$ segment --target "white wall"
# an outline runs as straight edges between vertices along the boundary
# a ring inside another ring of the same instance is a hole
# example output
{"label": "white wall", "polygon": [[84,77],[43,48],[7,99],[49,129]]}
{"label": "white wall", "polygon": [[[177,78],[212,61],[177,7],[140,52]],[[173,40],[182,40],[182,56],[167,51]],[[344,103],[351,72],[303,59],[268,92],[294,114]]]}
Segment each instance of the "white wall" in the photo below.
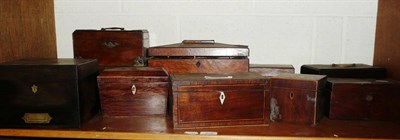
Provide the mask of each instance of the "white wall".
{"label": "white wall", "polygon": [[294,64],[297,74],[301,65],[313,63],[361,63],[372,64],[374,44],[377,9],[378,0],[55,0],[56,31],[58,58],[73,58],[72,41],[72,32],[76,29],[99,29],[103,27],[125,27],[125,29],[147,29],[150,33],[150,46],[162,45],[180,42],[185,39],[213,39],[221,43],[250,45],[250,63],[277,64]]}

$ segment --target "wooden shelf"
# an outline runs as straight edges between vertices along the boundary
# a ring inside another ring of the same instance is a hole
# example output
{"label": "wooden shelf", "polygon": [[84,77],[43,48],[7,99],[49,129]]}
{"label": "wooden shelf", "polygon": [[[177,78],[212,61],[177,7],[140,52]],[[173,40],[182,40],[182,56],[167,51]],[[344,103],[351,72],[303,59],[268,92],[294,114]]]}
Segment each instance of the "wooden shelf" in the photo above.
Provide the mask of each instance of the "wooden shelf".
{"label": "wooden shelf", "polygon": [[[256,126],[238,126],[226,127],[204,128],[188,129],[174,130],[169,119],[165,117],[106,117],[98,116],[86,123],[79,129],[0,129],[0,136],[13,137],[30,137],[53,138],[69,138],[92,139],[172,139],[176,140],[199,139],[258,139],[256,140],[265,139],[329,139],[333,138],[350,139],[400,139],[400,122],[372,121],[355,121],[333,120],[325,118],[316,126],[310,126],[285,123],[271,123],[270,125]],[[217,132],[217,135],[195,135],[183,134],[188,131],[203,132]]]}

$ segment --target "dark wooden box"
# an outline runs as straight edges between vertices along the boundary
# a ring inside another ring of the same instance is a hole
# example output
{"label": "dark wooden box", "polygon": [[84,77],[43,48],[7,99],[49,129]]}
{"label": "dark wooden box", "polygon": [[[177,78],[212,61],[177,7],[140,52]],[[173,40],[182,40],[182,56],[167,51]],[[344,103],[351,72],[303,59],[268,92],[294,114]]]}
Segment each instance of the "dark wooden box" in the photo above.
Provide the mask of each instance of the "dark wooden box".
{"label": "dark wooden box", "polygon": [[288,122],[292,123],[303,124],[316,125],[320,119],[324,116],[325,111],[328,97],[324,91],[324,87],[326,82],[326,76],[318,75],[296,74],[281,74],[270,78],[270,89],[271,99],[270,103],[271,115],[270,114],[271,121],[282,122]]}
{"label": "dark wooden box", "polygon": [[249,69],[250,72],[255,72],[259,73],[263,76],[268,76],[268,77],[286,73],[294,74],[295,72],[295,70],[293,66],[292,65],[276,64],[250,64]]}
{"label": "dark wooden box", "polygon": [[245,125],[268,124],[269,120],[269,96],[265,91],[266,78],[256,73],[248,73],[224,74],[174,74],[170,77],[172,84],[172,96],[170,96],[170,109],[173,120],[173,125],[175,129],[184,128],[220,126]]}
{"label": "dark wooden box", "polygon": [[97,60],[93,59],[39,59],[35,60],[21,60],[10,62],[0,64],[0,111],[2,115],[0,115],[0,127],[72,127],[76,128],[80,127],[82,123],[86,121],[99,112],[99,104],[96,77],[98,74],[98,65]]}
{"label": "dark wooden box", "polygon": [[100,30],[75,30],[73,33],[73,50],[75,58],[83,58],[98,59],[99,65],[103,67],[122,66],[140,66],[144,65],[144,61],[146,56],[146,48],[149,47],[149,34],[147,30],[125,30],[122,28],[103,28]]}
{"label": "dark wooden box", "polygon": [[363,64],[311,64],[309,65],[305,65],[301,66],[301,70],[300,70],[302,74],[312,74],[327,75],[328,77],[347,78],[368,78],[381,79],[386,78],[386,69],[381,67],[374,66]]}
{"label": "dark wooden box", "polygon": [[101,72],[100,76],[97,77],[100,91],[100,97],[103,116],[131,116],[166,115],[169,83],[168,75],[163,68],[139,67],[121,67],[119,68],[108,68]]}
{"label": "dark wooden box", "polygon": [[196,73],[227,73],[244,72],[248,72],[249,66],[248,54],[249,54],[248,46],[240,45],[233,45],[217,43],[214,43],[214,41],[202,40],[185,40],[181,43],[173,44],[169,45],[159,46],[148,48],[148,55],[152,57],[148,61],[148,65],[152,67],[164,67],[169,74]]}
{"label": "dark wooden box", "polygon": [[386,80],[364,79],[334,78],[328,78],[327,84],[327,88],[330,93],[330,103],[329,118],[332,119],[357,120],[394,120],[398,121],[400,117],[400,81]]}

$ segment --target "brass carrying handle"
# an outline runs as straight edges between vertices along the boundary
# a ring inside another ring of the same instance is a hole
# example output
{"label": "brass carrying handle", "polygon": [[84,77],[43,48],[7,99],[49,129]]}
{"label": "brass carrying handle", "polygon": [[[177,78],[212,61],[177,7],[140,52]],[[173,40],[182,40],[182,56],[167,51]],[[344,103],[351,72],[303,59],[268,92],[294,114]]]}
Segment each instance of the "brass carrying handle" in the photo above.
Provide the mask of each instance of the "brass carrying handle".
{"label": "brass carrying handle", "polygon": [[183,40],[182,43],[185,44],[215,44],[215,41],[213,40]]}
{"label": "brass carrying handle", "polygon": [[109,30],[121,30],[121,31],[125,29],[121,27],[108,27],[106,28],[101,28],[102,31]]}
{"label": "brass carrying handle", "polygon": [[133,84],[131,87],[131,91],[133,95],[135,95],[137,90],[136,86]]}
{"label": "brass carrying handle", "polygon": [[341,68],[350,67],[354,67],[357,65],[354,63],[352,64],[332,64],[332,67],[343,67]]}

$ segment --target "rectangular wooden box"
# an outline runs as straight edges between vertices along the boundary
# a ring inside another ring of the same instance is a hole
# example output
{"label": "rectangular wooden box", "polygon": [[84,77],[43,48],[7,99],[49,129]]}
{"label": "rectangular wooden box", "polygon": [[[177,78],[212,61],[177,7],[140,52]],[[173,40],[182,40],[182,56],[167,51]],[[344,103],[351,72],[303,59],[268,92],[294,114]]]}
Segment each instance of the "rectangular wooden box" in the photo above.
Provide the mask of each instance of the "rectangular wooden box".
{"label": "rectangular wooden box", "polygon": [[222,74],[174,74],[171,76],[172,92],[172,96],[170,96],[170,109],[173,122],[174,129],[185,128],[220,126],[244,125],[267,124],[269,121],[269,96],[265,91],[266,78],[256,73],[251,73]]}
{"label": "rectangular wooden box", "polygon": [[271,76],[275,76],[280,74],[289,73],[294,74],[295,72],[295,70],[293,66],[292,65],[276,64],[250,64],[249,69],[250,72],[256,72],[261,74],[262,76],[266,76],[270,77]]}
{"label": "rectangular wooden box", "polygon": [[159,46],[148,48],[148,55],[152,57],[148,61],[148,65],[151,67],[164,67],[169,74],[196,73],[227,73],[244,72],[248,72],[249,66],[248,54],[249,54],[248,46],[240,45],[233,45],[217,43],[213,41],[203,40],[185,40],[181,43]]}
{"label": "rectangular wooden box", "polygon": [[101,72],[100,76],[97,77],[100,91],[100,97],[103,116],[131,116],[166,115],[169,83],[168,75],[163,68],[139,67],[120,67],[118,68],[108,68]]}
{"label": "rectangular wooden box", "polygon": [[103,28],[100,30],[75,30],[73,33],[73,49],[75,58],[83,58],[98,59],[99,65],[104,67],[119,66],[141,66],[145,64],[144,60],[146,57],[146,48],[149,47],[149,34],[147,30],[124,30],[124,28]]}
{"label": "rectangular wooden box", "polygon": [[400,101],[400,82],[392,80],[359,79],[339,78],[328,78],[327,84],[327,88],[330,93],[330,103],[329,118],[332,119],[357,120],[395,120],[397,121],[400,117]]}
{"label": "rectangular wooden box", "polygon": [[328,97],[324,91],[324,87],[326,82],[326,76],[318,75],[296,74],[281,74],[270,78],[270,89],[271,99],[270,103],[271,107],[271,121],[282,122],[288,122],[292,123],[303,124],[316,125],[320,119],[324,116],[324,112],[326,109],[327,99]]}
{"label": "rectangular wooden box", "polygon": [[98,74],[98,65],[97,60],[93,59],[37,59],[35,60],[19,60],[0,64],[0,111],[3,115],[0,115],[0,127],[72,127],[76,128],[80,127],[82,123],[88,120],[93,116],[99,112],[99,104],[96,77]]}
{"label": "rectangular wooden box", "polygon": [[310,74],[327,75],[328,77],[347,78],[368,78],[381,79],[386,78],[386,69],[381,67],[374,66],[363,64],[312,64],[308,65],[305,65],[301,66],[301,73],[304,74]]}

